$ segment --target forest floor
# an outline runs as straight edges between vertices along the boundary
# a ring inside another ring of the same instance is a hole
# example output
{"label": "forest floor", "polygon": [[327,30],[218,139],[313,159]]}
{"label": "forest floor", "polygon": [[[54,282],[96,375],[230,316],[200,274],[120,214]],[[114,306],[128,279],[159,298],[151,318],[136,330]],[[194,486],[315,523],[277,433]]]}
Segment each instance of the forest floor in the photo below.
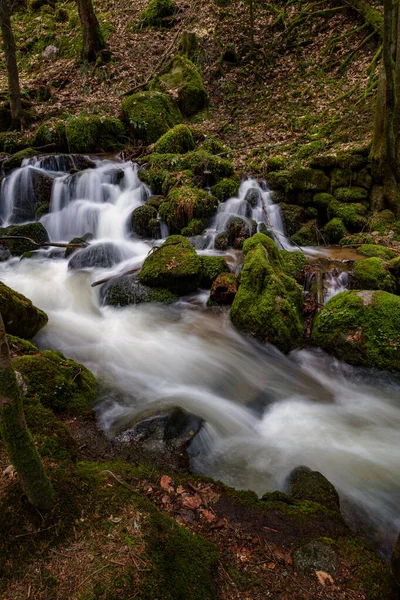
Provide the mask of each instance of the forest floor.
{"label": "forest floor", "polygon": [[[332,0],[325,2],[255,3],[254,53],[250,47],[248,5],[240,0],[234,0],[219,7],[216,1],[177,1],[179,12],[174,26],[164,30],[146,29],[137,32],[138,17],[148,0],[134,2],[97,0],[95,4],[98,17],[112,54],[112,62],[95,68],[79,62],[80,32],[75,2],[57,2],[55,11],[47,5],[34,14],[24,11],[13,16],[13,25],[17,42],[22,85],[25,92],[49,85],[51,96],[47,101],[35,101],[36,123],[53,116],[67,118],[78,113],[118,115],[122,98],[149,79],[156,72],[161,58],[164,64],[177,53],[182,30],[195,31],[200,43],[199,64],[209,96],[209,107],[193,118],[193,124],[207,132],[217,134],[234,150],[236,167],[262,174],[265,157],[278,154],[306,159],[308,155],[334,146],[369,142],[372,126],[373,108],[377,79],[374,60],[380,40],[368,30],[360,17]],[[42,52],[50,43],[59,49],[58,59],[51,61],[42,58]],[[68,11],[68,22],[57,22],[57,11],[60,7]],[[6,90],[6,70],[0,68],[0,90]],[[4,58],[0,53],[0,66],[5,67]]]}

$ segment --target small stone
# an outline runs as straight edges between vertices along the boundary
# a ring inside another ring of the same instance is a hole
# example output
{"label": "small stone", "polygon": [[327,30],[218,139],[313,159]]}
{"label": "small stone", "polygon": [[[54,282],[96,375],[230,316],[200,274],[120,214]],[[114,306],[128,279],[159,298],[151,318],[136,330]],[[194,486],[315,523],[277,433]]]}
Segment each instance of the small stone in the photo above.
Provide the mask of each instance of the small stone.
{"label": "small stone", "polygon": [[59,54],[59,50],[56,46],[52,45],[49,45],[44,49],[42,53],[42,57],[47,60],[55,60],[58,54]]}

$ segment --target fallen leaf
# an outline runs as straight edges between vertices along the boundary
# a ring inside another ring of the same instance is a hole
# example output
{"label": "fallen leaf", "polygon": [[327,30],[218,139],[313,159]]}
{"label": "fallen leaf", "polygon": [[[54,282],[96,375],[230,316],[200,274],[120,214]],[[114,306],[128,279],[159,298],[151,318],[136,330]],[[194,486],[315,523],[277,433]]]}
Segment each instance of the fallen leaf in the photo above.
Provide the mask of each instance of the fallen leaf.
{"label": "fallen leaf", "polygon": [[332,585],[334,582],[332,576],[327,573],[323,571],[315,571],[317,577],[320,584],[324,586],[328,585]]}
{"label": "fallen leaf", "polygon": [[202,519],[209,523],[210,523],[216,520],[216,516],[210,511],[205,509],[202,509],[200,510]]}
{"label": "fallen leaf", "polygon": [[122,518],[114,517],[111,515],[108,520],[109,521],[115,524],[120,523],[122,520]]}
{"label": "fallen leaf", "polygon": [[161,488],[169,493],[174,492],[174,489],[171,484],[172,484],[172,480],[169,476],[165,475],[164,474],[161,478],[160,482]]}
{"label": "fallen leaf", "polygon": [[200,495],[196,494],[193,496],[185,497],[183,500],[183,505],[191,509],[196,509],[200,508],[201,504],[201,500]]}
{"label": "fallen leaf", "polygon": [[271,570],[275,569],[276,565],[275,563],[271,562],[269,564],[268,562],[267,568]]}
{"label": "fallen leaf", "polygon": [[178,494],[183,494],[185,492],[185,488],[181,485],[180,484],[177,488],[177,490],[176,490]]}

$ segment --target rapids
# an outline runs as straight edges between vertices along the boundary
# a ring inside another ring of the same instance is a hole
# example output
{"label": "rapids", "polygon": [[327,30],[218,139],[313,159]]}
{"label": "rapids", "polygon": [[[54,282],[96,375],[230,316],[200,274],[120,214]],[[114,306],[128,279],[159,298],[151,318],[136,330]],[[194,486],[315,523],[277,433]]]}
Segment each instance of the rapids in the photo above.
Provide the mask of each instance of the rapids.
{"label": "rapids", "polygon": [[[299,350],[286,357],[275,349],[244,338],[232,328],[227,314],[214,314],[205,308],[206,292],[181,300],[176,306],[140,305],[117,309],[101,306],[99,289],[90,286],[95,280],[141,265],[152,245],[151,241],[138,240],[129,233],[127,223],[132,210],[143,203],[150,191],[140,183],[135,170],[130,164],[99,161],[97,168],[73,175],[55,170],[50,213],[41,219],[53,240],[66,241],[90,231],[95,235],[95,244],[111,240],[120,250],[123,261],[110,269],[68,270],[68,262],[50,250],[41,250],[30,260],[12,259],[0,265],[0,277],[6,284],[27,296],[49,315],[49,323],[34,340],[41,347],[55,348],[89,367],[101,382],[102,392],[97,408],[98,425],[111,435],[129,427],[134,420],[162,412],[168,407],[179,406],[203,418],[206,424],[189,449],[193,471],[220,479],[235,487],[254,490],[259,494],[276,489],[285,489],[286,478],[293,467],[303,464],[320,471],[336,486],[342,498],[345,512],[353,523],[361,524],[383,553],[387,554],[400,527],[400,383],[387,374],[354,369],[317,350]],[[239,198],[229,200],[219,210],[204,238],[203,251],[212,252],[210,239],[222,230],[228,214],[241,214],[244,195],[250,186],[260,190],[259,200],[251,215],[259,224],[266,221],[263,203],[275,230],[283,236],[279,207],[271,203],[268,190],[254,181],[242,183]],[[18,179],[14,171],[3,185],[1,204],[10,216],[14,207],[8,179]],[[22,167],[19,177],[22,182],[24,169],[44,168],[36,163]]]}

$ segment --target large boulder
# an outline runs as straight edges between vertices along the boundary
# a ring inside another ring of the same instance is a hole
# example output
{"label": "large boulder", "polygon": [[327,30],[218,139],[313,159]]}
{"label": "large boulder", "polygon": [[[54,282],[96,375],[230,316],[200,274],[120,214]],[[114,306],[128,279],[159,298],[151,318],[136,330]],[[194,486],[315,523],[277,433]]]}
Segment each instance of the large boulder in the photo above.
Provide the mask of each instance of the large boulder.
{"label": "large boulder", "polygon": [[[46,229],[41,223],[36,222],[13,226],[8,227],[4,233],[7,236],[14,236],[24,238],[28,238],[39,244],[49,242],[49,237]],[[11,239],[6,241],[7,246],[11,254],[15,256],[20,256],[26,252],[30,252],[38,248],[27,239]]]}
{"label": "large boulder", "polygon": [[201,264],[201,260],[191,245],[187,238],[177,235],[172,235],[159,247],[154,249],[152,253],[145,260],[141,271],[138,276],[139,282],[152,287],[161,288],[165,288],[179,295],[182,295],[196,290],[199,284]]}
{"label": "large boulder", "polygon": [[396,283],[395,279],[391,274],[381,258],[376,257],[372,257],[364,260],[355,261],[352,280],[352,286],[354,289],[369,290],[382,290],[393,293],[396,288]]}
{"label": "large boulder", "polygon": [[69,151],[78,153],[99,152],[107,152],[119,150],[123,147],[123,141],[125,134],[125,130],[123,125],[120,120],[113,117],[92,115],[81,115],[69,120],[66,125],[66,137]]}
{"label": "large boulder", "polygon": [[21,374],[27,386],[27,399],[39,401],[44,406],[58,412],[86,413],[92,409],[96,396],[97,383],[92,373],[84,366],[70,359],[65,358],[60,352],[48,350],[42,352],[38,355],[17,357],[13,361],[13,368]]}
{"label": "large boulder", "polygon": [[163,135],[156,143],[153,151],[160,154],[183,154],[195,149],[195,144],[191,130],[184,123],[176,126]]}
{"label": "large boulder", "polygon": [[152,302],[166,304],[170,304],[178,300],[176,295],[167,289],[159,288],[153,288],[145,285],[139,282],[136,275],[122,275],[124,276],[114,278],[102,286],[101,291],[101,299],[103,304],[116,307],[124,307],[133,304],[138,304]]}
{"label": "large boulder", "polygon": [[77,270],[89,268],[110,268],[122,260],[123,260],[123,256],[118,246],[110,242],[105,242],[103,243],[93,244],[81,250],[74,252],[68,264],[68,269],[73,270]]}
{"label": "large boulder", "polygon": [[123,102],[121,106],[121,111],[122,117],[129,131],[135,138],[142,139],[148,144],[155,142],[170,129],[182,121],[182,116],[179,109],[168,95],[158,92],[140,92],[127,97]]}
{"label": "large boulder", "polygon": [[400,337],[399,333],[400,313],[400,297],[384,291],[346,291],[332,297],[316,317],[313,328],[312,337],[314,343],[326,351],[351,364],[400,371]]}
{"label": "large boulder", "polygon": [[196,66],[190,60],[183,56],[177,55],[165,68],[165,69],[154,78],[151,84],[151,89],[169,93],[173,93],[177,100],[178,105],[183,115],[190,116],[200,111],[207,103],[208,96],[203,83],[202,78]]}
{"label": "large boulder", "polygon": [[334,191],[334,196],[338,201],[346,203],[360,203],[366,201],[368,197],[368,192],[363,188],[353,186],[355,187],[340,187]]}
{"label": "large boulder", "polygon": [[29,299],[0,282],[0,312],[2,316],[7,334],[10,334],[22,338],[30,339],[36,335],[40,329],[46,325],[48,321],[47,315],[41,310],[33,305]]}
{"label": "large boulder", "polygon": [[193,219],[197,219],[208,220],[215,212],[217,208],[217,200],[205,191],[198,188],[188,186],[184,186],[173,190],[168,195],[167,202],[162,203],[159,209],[160,218],[167,224],[172,233],[179,233],[183,228],[188,226],[189,222]]}
{"label": "large boulder", "polygon": [[259,233],[244,242],[243,248],[244,258],[244,265],[240,278],[240,285],[231,309],[231,318],[234,325],[243,332],[253,335],[262,342],[274,344],[282,351],[287,352],[296,347],[300,342],[302,335],[302,325],[300,316],[302,305],[302,290],[293,278],[284,274],[278,249],[274,242],[266,235]]}

